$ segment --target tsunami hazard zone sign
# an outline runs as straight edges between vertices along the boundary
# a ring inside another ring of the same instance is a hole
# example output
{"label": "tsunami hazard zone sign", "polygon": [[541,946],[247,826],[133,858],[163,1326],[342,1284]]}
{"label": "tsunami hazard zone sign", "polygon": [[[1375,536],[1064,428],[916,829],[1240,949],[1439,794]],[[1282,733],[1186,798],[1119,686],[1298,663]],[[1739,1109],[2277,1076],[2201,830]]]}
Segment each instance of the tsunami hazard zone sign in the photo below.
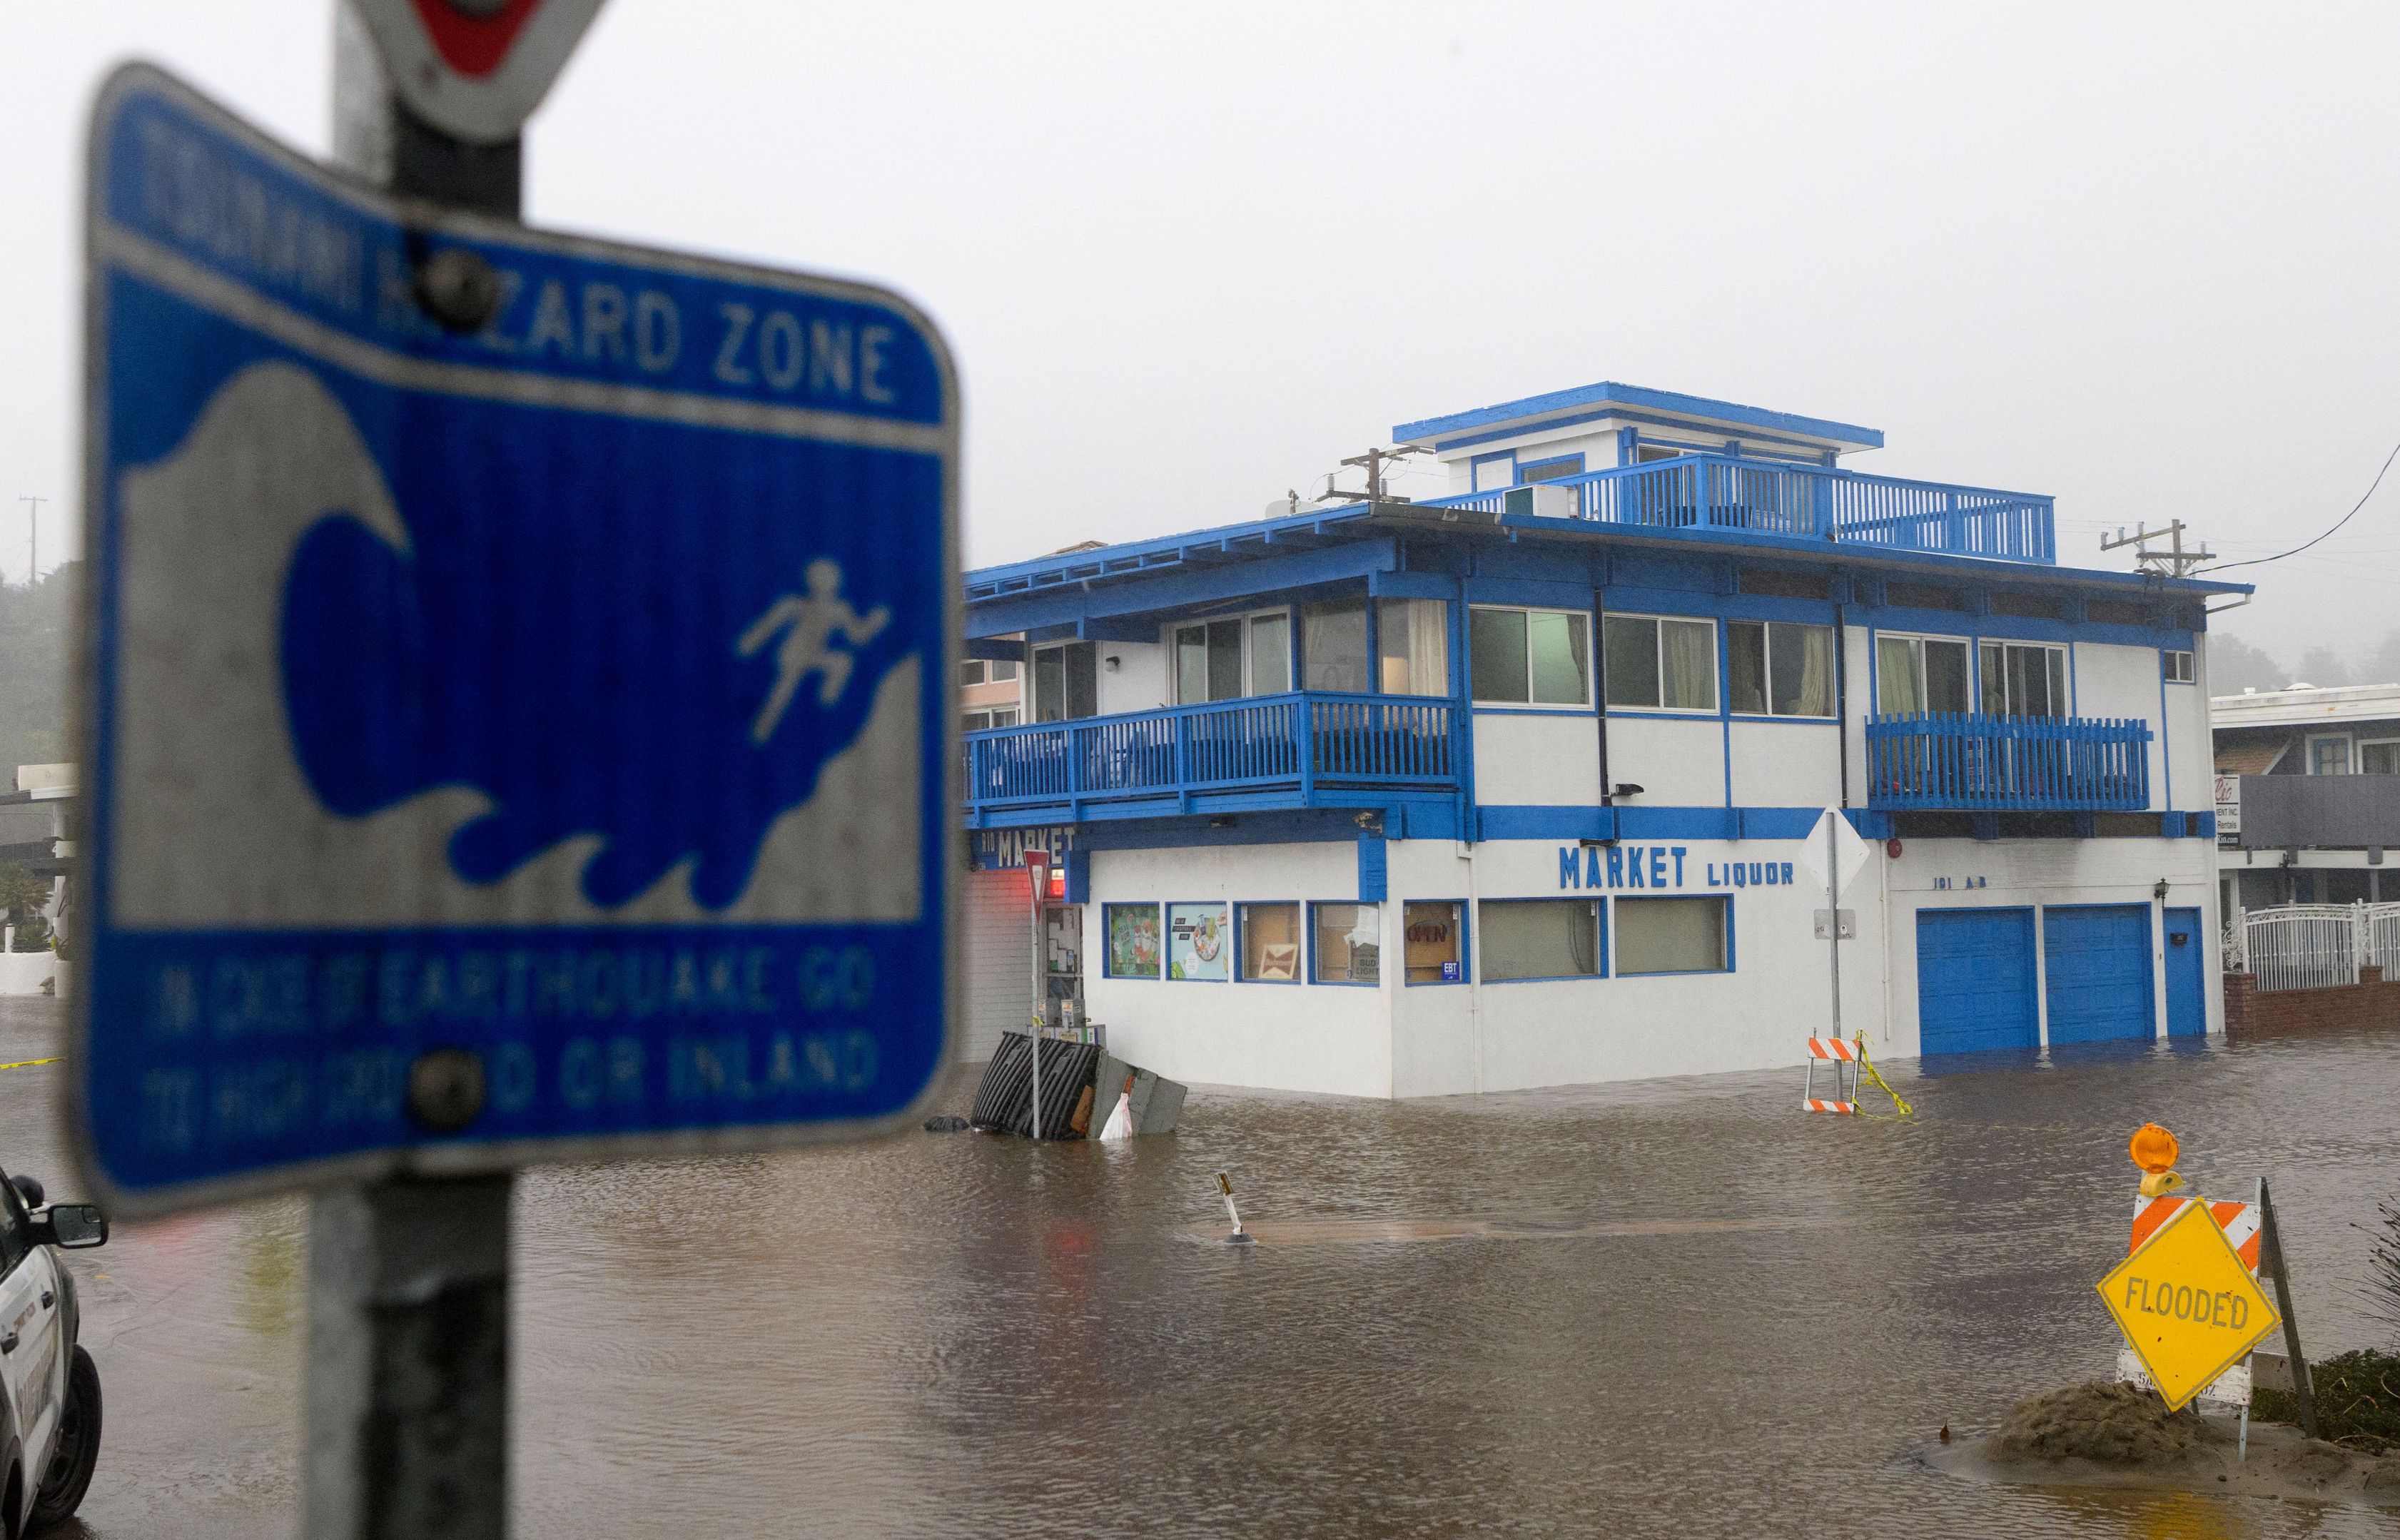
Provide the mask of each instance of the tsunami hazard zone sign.
{"label": "tsunami hazard zone sign", "polygon": [[2171,1411],[2182,1408],[2252,1351],[2257,1342],[2280,1325],[2280,1316],[2203,1202],[2192,1202],[2101,1280],[2097,1288],[2129,1345]]}

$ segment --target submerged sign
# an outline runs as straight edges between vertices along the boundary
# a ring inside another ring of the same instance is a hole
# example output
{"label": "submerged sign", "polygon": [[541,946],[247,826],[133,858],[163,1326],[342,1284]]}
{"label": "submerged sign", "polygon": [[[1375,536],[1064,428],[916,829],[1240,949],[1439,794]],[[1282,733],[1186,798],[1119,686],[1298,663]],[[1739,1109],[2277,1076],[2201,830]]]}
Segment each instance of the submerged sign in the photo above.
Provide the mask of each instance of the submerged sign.
{"label": "submerged sign", "polygon": [[[932,325],[892,294],[857,285],[566,238],[381,198],[275,146],[157,73],[135,67],[111,81],[95,113],[89,186],[87,785],[76,1118],[95,1178],[132,1210],[396,1168],[474,1171],[569,1153],[728,1148],[856,1131],[903,1118],[943,1064],[953,980],[950,674],[955,646],[957,414],[950,363]],[[485,318],[447,331],[417,300],[430,263],[487,275]]]}

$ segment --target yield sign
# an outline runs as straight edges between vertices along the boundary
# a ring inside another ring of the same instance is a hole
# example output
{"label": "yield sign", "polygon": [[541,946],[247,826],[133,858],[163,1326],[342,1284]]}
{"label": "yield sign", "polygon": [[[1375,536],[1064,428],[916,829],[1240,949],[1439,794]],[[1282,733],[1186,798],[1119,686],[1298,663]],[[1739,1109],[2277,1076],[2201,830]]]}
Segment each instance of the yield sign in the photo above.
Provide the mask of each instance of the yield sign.
{"label": "yield sign", "polygon": [[2194,1201],[2159,1229],[2097,1285],[2105,1303],[2171,1411],[2179,1409],[2251,1351],[2255,1344],[2281,1323],[2279,1315],[2203,1203]]}
{"label": "yield sign", "polygon": [[395,92],[416,116],[454,137],[482,144],[512,139],[546,93],[601,6],[603,0],[344,0],[353,7],[375,43]]}

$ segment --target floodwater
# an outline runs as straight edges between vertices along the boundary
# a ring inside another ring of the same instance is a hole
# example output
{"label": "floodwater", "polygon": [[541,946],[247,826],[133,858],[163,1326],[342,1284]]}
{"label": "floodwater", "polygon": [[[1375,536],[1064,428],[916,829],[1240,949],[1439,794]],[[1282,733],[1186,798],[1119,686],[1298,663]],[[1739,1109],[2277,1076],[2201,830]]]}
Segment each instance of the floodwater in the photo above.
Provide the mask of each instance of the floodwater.
{"label": "floodwater", "polygon": [[[515,1533],[525,1536],[1548,1534],[2339,1536],[2400,1533],[2400,1516],[2287,1502],[1977,1485],[1924,1465],[1938,1429],[1987,1430],[2017,1396],[2108,1370],[2116,1338],[2092,1286],[2121,1253],[2132,1204],[2131,1128],[2156,1118],[2183,1137],[2186,1175],[2210,1195],[2246,1196],[2259,1173],[2273,1178],[2311,1356],[2400,1339],[2369,1291],[2366,1223],[2400,1188],[2400,1033],[2181,1049],[1938,1076],[1893,1073],[1914,1122],[1811,1118],[1797,1111],[1799,1071],[1396,1104],[1203,1090],[1191,1098],[1182,1133],[1115,1147],[912,1132],[877,1145],[757,1158],[541,1170],[519,1186]],[[85,1509],[92,1533],[112,1537],[288,1533],[295,1508],[306,1206],[291,1200],[120,1229],[107,1250],[79,1255],[90,1344],[110,1396],[103,1461]],[[0,1071],[0,1163],[67,1183],[46,1068]],[[57,1005],[0,1003],[0,1063],[46,1050]],[[1224,1246],[1218,1170],[1229,1173],[1261,1244]]]}

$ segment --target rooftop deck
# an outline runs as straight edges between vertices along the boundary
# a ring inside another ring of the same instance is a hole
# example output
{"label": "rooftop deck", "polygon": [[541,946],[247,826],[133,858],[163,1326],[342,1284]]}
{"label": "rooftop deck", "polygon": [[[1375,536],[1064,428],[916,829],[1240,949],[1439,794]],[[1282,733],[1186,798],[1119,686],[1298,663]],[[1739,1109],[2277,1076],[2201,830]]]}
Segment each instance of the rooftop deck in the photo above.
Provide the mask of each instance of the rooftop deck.
{"label": "rooftop deck", "polygon": [[2056,564],[2053,499],[2035,495],[1862,474],[1828,467],[1715,455],[1687,455],[1523,485],[1428,501],[1425,506],[1475,510],[1495,515],[1550,515],[1655,529],[1708,530],[1827,540],[1885,549],[2048,565]]}

